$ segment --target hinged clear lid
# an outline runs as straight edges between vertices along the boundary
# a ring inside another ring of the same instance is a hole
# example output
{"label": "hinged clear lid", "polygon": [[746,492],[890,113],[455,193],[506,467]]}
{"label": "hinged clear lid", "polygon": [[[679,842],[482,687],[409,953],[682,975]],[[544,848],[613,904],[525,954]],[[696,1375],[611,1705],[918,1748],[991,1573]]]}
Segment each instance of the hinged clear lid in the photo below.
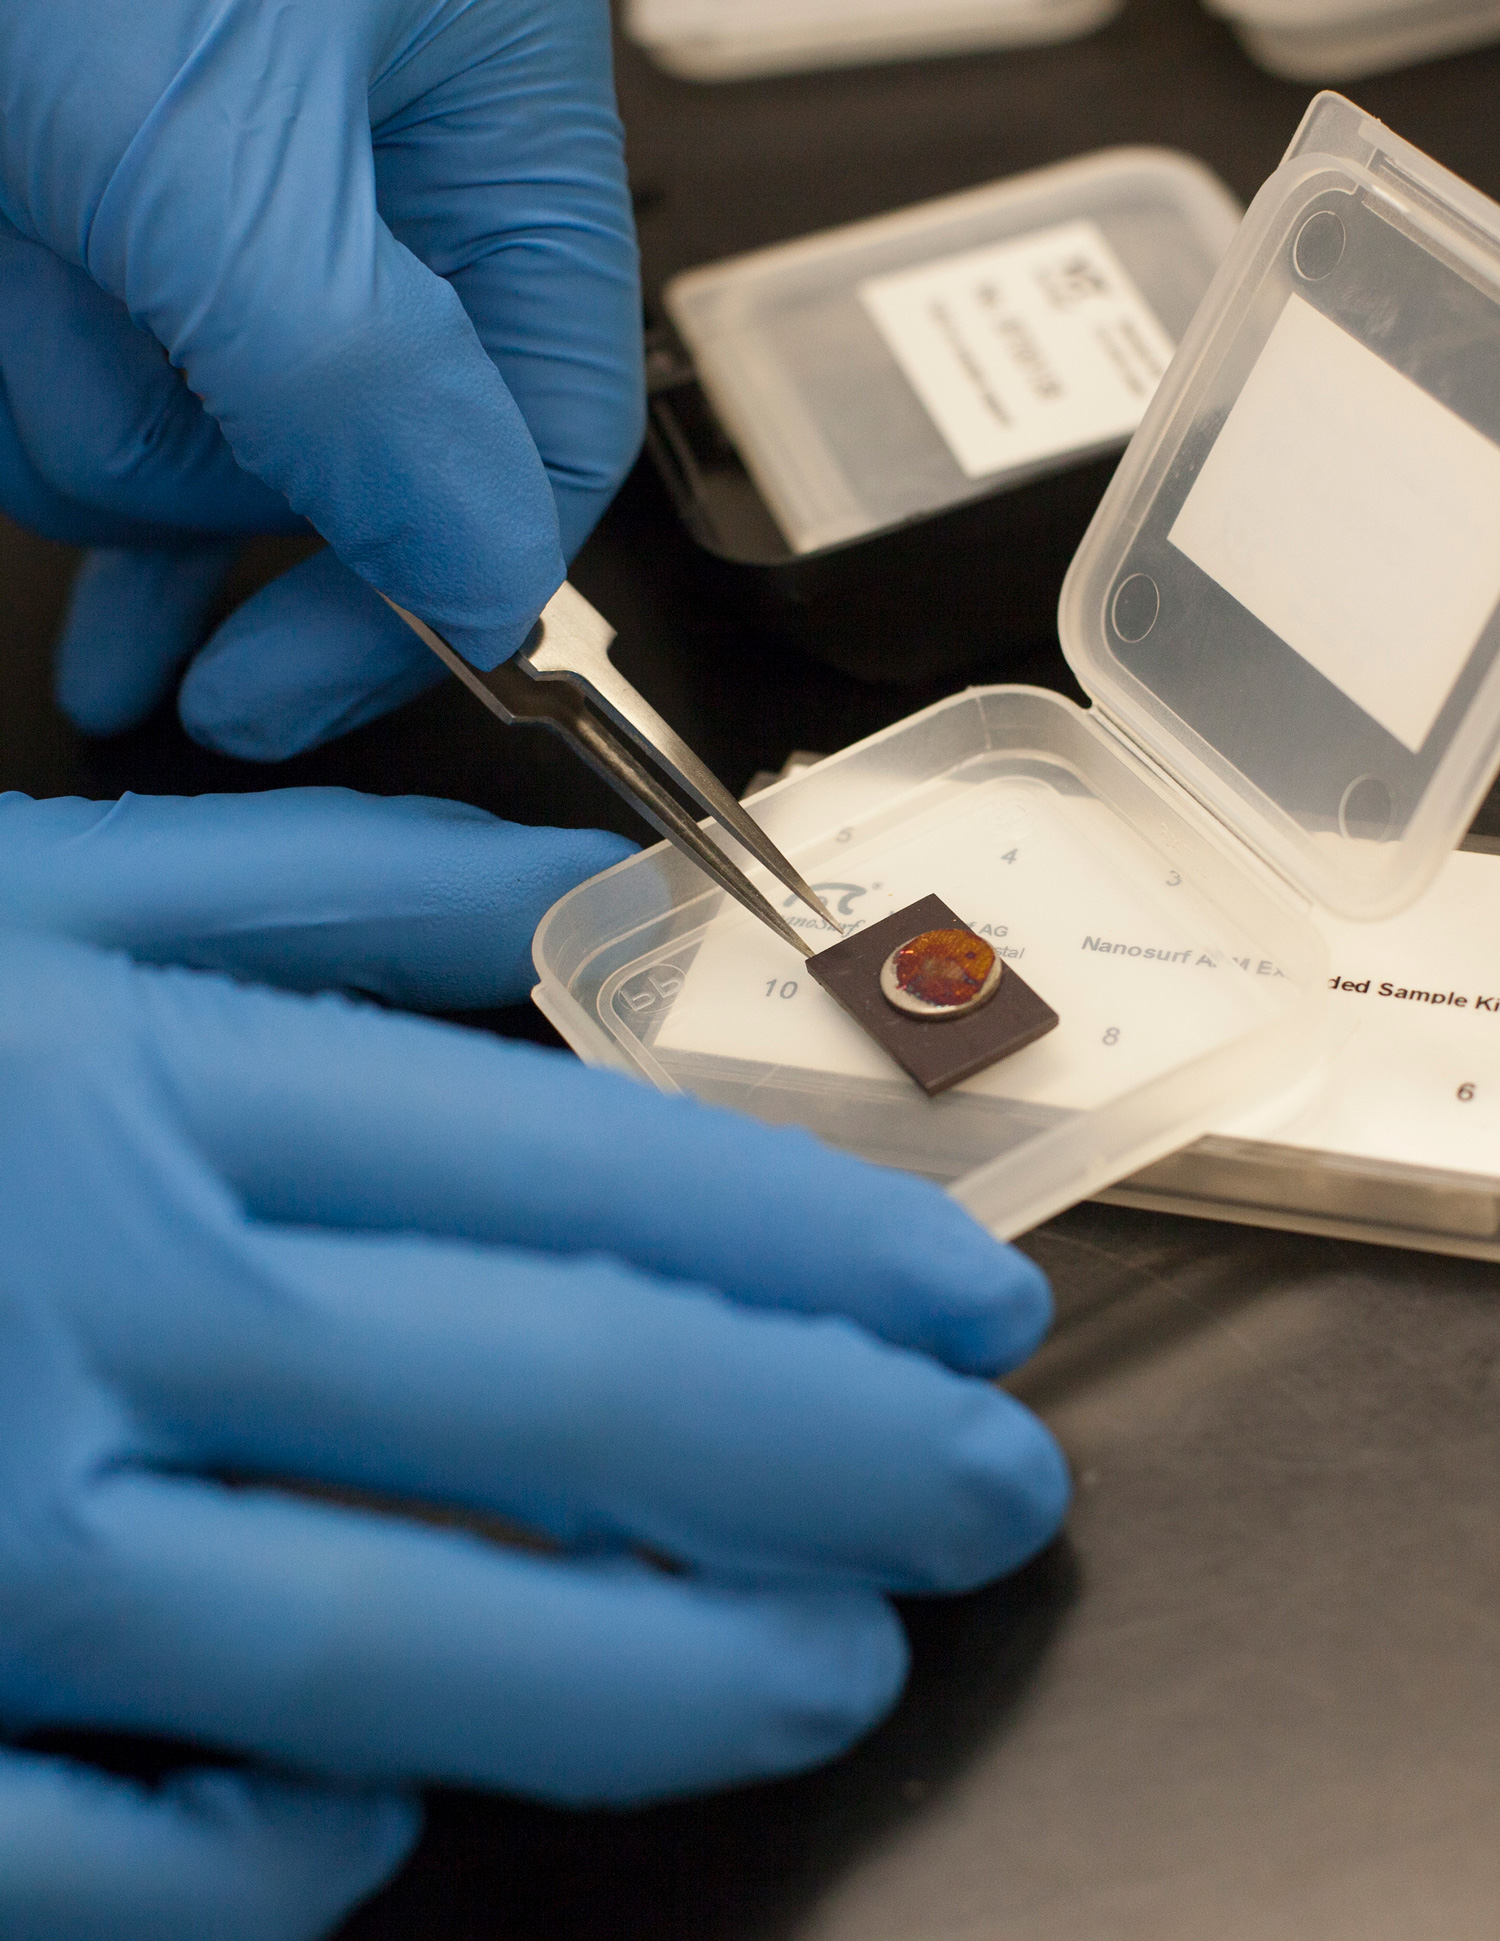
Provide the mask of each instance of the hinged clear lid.
{"label": "hinged clear lid", "polygon": [[1412,902],[1456,843],[1500,761],[1500,208],[1336,94],[1315,100],[1281,167],[1262,189],[1105,497],[1064,588],[1059,626],[1069,660],[1103,713],[1299,891],[1342,916],[1379,918]]}

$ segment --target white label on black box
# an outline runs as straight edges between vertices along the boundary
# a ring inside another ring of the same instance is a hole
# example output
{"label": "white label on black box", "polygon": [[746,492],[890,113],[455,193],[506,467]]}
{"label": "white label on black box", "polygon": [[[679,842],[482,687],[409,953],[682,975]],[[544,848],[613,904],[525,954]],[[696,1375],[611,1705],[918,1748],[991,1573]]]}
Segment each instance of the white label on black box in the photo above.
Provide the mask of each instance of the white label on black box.
{"label": "white label on black box", "polygon": [[1126,438],[1135,430],[1174,352],[1174,346],[1095,222],[1079,220],[864,282],[858,296],[963,470],[973,479]]}

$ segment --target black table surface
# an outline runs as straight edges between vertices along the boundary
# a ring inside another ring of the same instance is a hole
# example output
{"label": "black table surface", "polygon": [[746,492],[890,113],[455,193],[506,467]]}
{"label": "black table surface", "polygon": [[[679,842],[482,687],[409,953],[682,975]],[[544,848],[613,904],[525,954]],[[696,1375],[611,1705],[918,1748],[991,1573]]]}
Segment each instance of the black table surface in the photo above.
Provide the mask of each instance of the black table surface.
{"label": "black table surface", "polygon": [[[1463,1941],[1500,1932],[1500,1287],[1490,1267],[1090,1206],[1052,1222],[1025,1243],[1054,1276],[1061,1316],[1054,1339],[1012,1385],[1062,1436],[1079,1485],[1066,1536],[1018,1578],[973,1597],[906,1606],[915,1655],[910,1692],[887,1725],[838,1766],[783,1784],[635,1813],[574,1815],[471,1795],[436,1796],[425,1842],[402,1877],[347,1924],[346,1941],[1279,1941]],[[1131,0],[1116,25],[1073,46],[706,88],[669,80],[622,46],[620,75],[650,300],[670,273],[699,262],[1113,143],[1164,143],[1201,155],[1246,199],[1278,161],[1310,92],[1261,75],[1194,0]],[[559,747],[500,732],[454,688],[274,773],[217,759],[187,744],[170,712],[110,743],[82,742],[50,706],[47,660],[73,561],[64,551],[0,526],[0,631],[9,685],[0,718],[0,781],[33,792],[196,791],[314,781],[455,795],[522,818],[631,824]],[[941,690],[863,686],[773,645],[700,598],[686,545],[649,474],[639,469],[574,573],[619,626],[623,666],[736,785],[796,747],[831,749],[898,717]],[[1500,48],[1358,84],[1360,103],[1492,194],[1500,195]],[[1070,684],[1053,639],[1010,651],[980,676]],[[288,547],[249,548],[235,592],[279,569]]]}

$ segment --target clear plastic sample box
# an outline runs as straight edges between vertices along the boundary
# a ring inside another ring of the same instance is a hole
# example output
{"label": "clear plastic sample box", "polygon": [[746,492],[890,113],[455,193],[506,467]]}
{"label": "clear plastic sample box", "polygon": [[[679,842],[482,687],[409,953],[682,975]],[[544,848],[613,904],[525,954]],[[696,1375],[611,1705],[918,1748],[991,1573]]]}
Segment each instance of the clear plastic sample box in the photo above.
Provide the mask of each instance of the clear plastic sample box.
{"label": "clear plastic sample box", "polygon": [[1245,48],[1258,63],[1277,75],[1304,81],[1344,81],[1463,51],[1500,37],[1500,0],[1205,0],[1210,9],[1229,18]]}
{"label": "clear plastic sample box", "polygon": [[669,71],[691,79],[708,81],[1062,40],[1093,30],[1117,13],[1122,0],[628,0],[625,30]]}
{"label": "clear plastic sample box", "polygon": [[919,676],[971,662],[1013,629],[1022,639],[1051,631],[1062,577],[1109,477],[1234,235],[1242,212],[1229,191],[1196,160],[1169,151],[1121,149],[1098,154],[686,273],[663,292],[676,343],[657,357],[651,411],[652,450],[694,535],[743,590],[796,625],[803,646],[859,673]]}
{"label": "clear plastic sample box", "polygon": [[650,850],[570,893],[537,931],[538,1004],[584,1057],[777,1120],[801,1122],[834,1143],[944,1181],[997,1232],[1012,1234],[1176,1150],[1236,1112],[1286,1089],[1318,1059],[1329,965],[1313,911],[1358,921],[1384,917],[1415,901],[1454,847],[1500,758],[1500,210],[1337,96],[1322,96],[1254,207],[1156,395],[1075,561],[1059,611],[1063,645],[1092,706],[1031,689],[996,687],[956,695],[757,797],[756,814],[847,921],[873,920],[935,891],[1000,949],[1062,1017],[1049,1037],[934,1102],[921,1095],[808,980],[798,958],[667,849]]}

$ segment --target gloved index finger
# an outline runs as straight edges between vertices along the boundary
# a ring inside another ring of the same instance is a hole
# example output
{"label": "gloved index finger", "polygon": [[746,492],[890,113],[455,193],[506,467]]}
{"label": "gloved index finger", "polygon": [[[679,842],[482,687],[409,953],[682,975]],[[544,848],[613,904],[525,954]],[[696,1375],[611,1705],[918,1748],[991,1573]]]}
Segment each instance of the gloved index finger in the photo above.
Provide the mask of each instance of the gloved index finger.
{"label": "gloved index finger", "polygon": [[850,1315],[891,1341],[926,1350],[963,1370],[990,1372],[1012,1365],[1035,1347],[1051,1313],[1045,1279],[1023,1256],[999,1244],[936,1187],[835,1153],[804,1134],[661,1095],[565,1058],[446,1027],[360,1011],[325,999],[311,1005],[217,986],[142,980],[146,1021],[193,1137],[259,1217],[327,1227],[405,1229],[558,1252],[608,1253],[665,1276],[707,1284],[754,1305]]}
{"label": "gloved index finger", "polygon": [[0,795],[0,906],[8,923],[127,951],[139,960],[229,971],[301,990],[352,988],[415,1007],[472,1008],[519,1001],[530,987],[529,939],[542,914],[566,889],[629,853],[626,841],[596,830],[523,829],[463,804],[423,798],[375,798],[327,787],[184,799],[127,796],[115,803]]}

